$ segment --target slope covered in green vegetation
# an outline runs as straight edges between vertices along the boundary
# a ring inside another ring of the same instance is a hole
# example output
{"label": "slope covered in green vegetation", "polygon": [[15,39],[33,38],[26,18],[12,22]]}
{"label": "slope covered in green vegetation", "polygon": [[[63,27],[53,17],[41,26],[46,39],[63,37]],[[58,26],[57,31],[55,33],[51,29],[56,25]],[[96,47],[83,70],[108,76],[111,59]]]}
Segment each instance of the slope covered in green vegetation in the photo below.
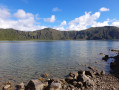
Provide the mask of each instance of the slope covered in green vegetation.
{"label": "slope covered in green vegetation", "polygon": [[118,40],[119,38],[119,28],[111,26],[106,26],[104,27],[98,27],[90,28],[85,30],[79,31],[59,31],[54,29],[48,28],[46,28],[44,29],[31,32],[31,31],[28,32],[15,30],[13,29],[0,29],[0,40]]}

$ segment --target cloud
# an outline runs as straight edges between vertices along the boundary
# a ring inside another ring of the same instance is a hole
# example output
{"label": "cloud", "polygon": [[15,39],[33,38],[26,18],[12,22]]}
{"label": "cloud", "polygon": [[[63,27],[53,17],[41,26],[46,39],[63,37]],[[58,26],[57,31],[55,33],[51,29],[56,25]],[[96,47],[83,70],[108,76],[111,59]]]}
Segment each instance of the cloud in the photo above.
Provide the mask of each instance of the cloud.
{"label": "cloud", "polygon": [[111,22],[107,19],[106,21],[102,22],[96,22],[91,26],[94,27],[100,27],[105,26],[109,26],[109,22]]}
{"label": "cloud", "polygon": [[103,7],[101,8],[100,9],[101,12],[108,11],[111,9]]}
{"label": "cloud", "polygon": [[56,7],[51,10],[54,12],[60,11],[62,10],[57,7]]}
{"label": "cloud", "polygon": [[119,27],[119,21],[115,21],[110,25],[113,26]]}
{"label": "cloud", "polygon": [[59,26],[54,26],[53,28],[57,30],[63,30],[61,31],[66,30],[64,27],[65,25],[66,27],[67,23],[64,19],[64,22],[63,20]]}
{"label": "cloud", "polygon": [[47,22],[51,22],[51,23],[55,22],[56,18],[55,19],[55,15],[53,15],[49,18],[44,18],[44,21]]}
{"label": "cloud", "polygon": [[9,10],[5,8],[3,9],[4,8],[0,9],[0,28],[6,28],[4,29],[9,28],[11,28],[19,30],[28,31],[38,30],[41,29],[46,28],[46,26],[42,26],[36,24],[38,23],[35,19],[35,15],[34,15],[31,13],[27,13],[23,10],[22,9],[16,10],[18,11],[13,14],[12,14],[8,11]]}
{"label": "cloud", "polygon": [[65,21],[61,22],[60,26],[64,26],[68,23],[64,20]]}
{"label": "cloud", "polygon": [[58,30],[62,31],[67,30],[62,26],[55,26],[52,28]]}
{"label": "cloud", "polygon": [[26,13],[24,10],[20,9],[13,15],[17,18],[21,18],[20,19],[33,17],[35,16],[31,13]]}
{"label": "cloud", "polygon": [[[11,14],[10,10],[5,7],[0,7],[0,28],[11,28],[19,30],[28,31],[38,30],[48,27],[46,26],[42,26],[40,23],[41,20],[45,22],[49,22],[52,23],[56,21],[56,19],[55,15],[51,15],[51,17],[49,18],[41,18],[40,19],[39,14],[35,14],[27,12],[26,11],[22,9],[18,9],[16,12],[12,13]],[[98,19],[102,16],[100,15],[104,12],[102,11],[109,11],[105,9],[104,8],[103,6],[103,10],[101,7],[100,11],[92,13],[93,12],[85,12],[84,15],[78,17],[73,19],[73,20],[69,21],[63,20],[58,26],[54,26],[50,27],[58,30],[82,30],[86,29],[90,27],[94,27],[111,26],[115,26],[119,27],[119,20],[113,19],[107,19],[101,22],[98,21]]]}
{"label": "cloud", "polygon": [[96,20],[100,17],[100,12],[96,12],[93,14],[90,13],[92,12],[87,12],[89,13],[85,12],[85,15],[79,17],[74,19],[75,20],[73,20],[69,22],[69,26],[68,29],[71,30],[82,30],[87,28],[87,26],[90,26],[94,24],[95,22],[96,24]]}

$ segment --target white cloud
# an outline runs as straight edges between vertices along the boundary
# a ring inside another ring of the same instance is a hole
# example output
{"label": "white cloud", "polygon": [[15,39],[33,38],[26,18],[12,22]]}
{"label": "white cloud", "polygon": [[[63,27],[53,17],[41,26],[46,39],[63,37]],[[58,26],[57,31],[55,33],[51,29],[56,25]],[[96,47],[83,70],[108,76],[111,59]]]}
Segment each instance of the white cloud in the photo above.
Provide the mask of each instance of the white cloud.
{"label": "white cloud", "polygon": [[52,28],[58,30],[62,31],[67,30],[62,26],[55,26]]}
{"label": "white cloud", "polygon": [[64,20],[65,21],[61,22],[60,26],[64,26],[68,23]]}
{"label": "white cloud", "polygon": [[94,27],[100,27],[105,26],[109,26],[109,22],[111,21],[107,20],[103,22],[96,22],[91,26]]}
{"label": "white cloud", "polygon": [[8,9],[4,8],[0,8],[0,18],[5,18],[3,19],[8,18],[10,17],[10,13],[9,13]]}
{"label": "white cloud", "polygon": [[[5,8],[7,7],[1,8],[0,6],[0,28],[13,28],[18,30],[29,31],[37,30],[42,29],[48,27],[46,26],[41,26],[39,23],[40,20],[44,20],[46,22],[50,22],[52,23],[56,21],[55,15],[51,15],[51,17],[49,18],[40,18],[38,14],[34,14],[27,12],[26,13],[23,9],[19,9],[14,13],[12,14],[9,9]],[[113,19],[112,20],[108,19],[102,22],[98,22],[98,20],[103,12],[101,11],[107,11],[105,8],[105,10],[101,8],[100,11],[93,13],[89,12],[85,12],[85,14],[76,18],[75,18],[72,20],[68,22],[64,20],[57,26],[53,26],[54,29],[61,30],[82,30],[86,29],[90,27],[94,27],[111,26],[115,26],[119,27],[119,20]]]}
{"label": "white cloud", "polygon": [[100,9],[101,12],[108,11],[111,9],[103,7],[101,8]]}
{"label": "white cloud", "polygon": [[119,27],[119,21],[114,21],[111,25],[111,26],[115,26]]}
{"label": "white cloud", "polygon": [[17,18],[21,18],[19,19],[26,18],[34,17],[35,16],[31,13],[26,13],[24,10],[20,9],[13,15]]}
{"label": "white cloud", "polygon": [[56,7],[52,9],[52,11],[57,12],[57,11],[61,11],[62,10],[57,7]]}
{"label": "white cloud", "polygon": [[89,13],[85,12],[85,15],[79,17],[74,19],[75,20],[73,20],[69,22],[69,26],[68,29],[71,30],[82,30],[87,28],[87,26],[93,25],[100,16],[100,12],[97,12],[91,15],[91,12],[87,12]]}
{"label": "white cloud", "polygon": [[[4,29],[9,28],[11,28],[19,30],[29,31],[41,29],[46,28],[46,26],[35,25],[38,23],[35,19],[34,15],[30,13],[26,13],[24,10],[20,9],[15,13],[13,15],[6,9],[0,9],[0,13],[3,13],[1,14],[3,15],[0,14],[0,28],[6,28]],[[11,14],[11,18],[10,16]],[[14,19],[15,18],[17,19]]]}
{"label": "white cloud", "polygon": [[51,22],[51,23],[55,22],[56,18],[55,19],[55,15],[53,15],[49,18],[44,18],[44,21],[47,22]]}

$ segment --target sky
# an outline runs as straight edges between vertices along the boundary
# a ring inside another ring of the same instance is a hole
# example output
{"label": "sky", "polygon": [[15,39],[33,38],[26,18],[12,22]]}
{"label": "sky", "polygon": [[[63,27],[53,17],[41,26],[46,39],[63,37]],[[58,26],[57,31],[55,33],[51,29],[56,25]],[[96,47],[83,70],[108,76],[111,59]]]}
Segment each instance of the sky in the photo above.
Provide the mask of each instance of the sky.
{"label": "sky", "polygon": [[63,31],[67,31],[78,30],[78,31],[86,29],[92,27],[112,26],[114,26],[119,27],[119,0],[0,0],[0,28],[11,28],[24,31],[30,31],[39,30],[45,28],[51,28]]}

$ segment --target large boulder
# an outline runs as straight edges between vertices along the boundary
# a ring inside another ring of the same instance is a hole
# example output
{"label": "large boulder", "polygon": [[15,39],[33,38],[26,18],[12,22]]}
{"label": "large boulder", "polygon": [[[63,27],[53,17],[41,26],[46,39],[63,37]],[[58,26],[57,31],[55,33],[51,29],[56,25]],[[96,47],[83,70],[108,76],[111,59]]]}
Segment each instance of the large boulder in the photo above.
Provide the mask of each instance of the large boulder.
{"label": "large boulder", "polygon": [[61,83],[53,81],[50,85],[48,89],[49,90],[61,90],[62,86]]}
{"label": "large boulder", "polygon": [[48,86],[48,82],[44,83],[43,84],[40,80],[36,79],[37,80],[31,80],[28,84],[25,89],[28,90],[43,90]]}
{"label": "large boulder", "polygon": [[80,73],[77,79],[78,82],[82,82],[85,87],[90,87],[94,86],[94,81],[89,78],[89,77],[85,75],[85,71],[83,71],[81,75]]}

